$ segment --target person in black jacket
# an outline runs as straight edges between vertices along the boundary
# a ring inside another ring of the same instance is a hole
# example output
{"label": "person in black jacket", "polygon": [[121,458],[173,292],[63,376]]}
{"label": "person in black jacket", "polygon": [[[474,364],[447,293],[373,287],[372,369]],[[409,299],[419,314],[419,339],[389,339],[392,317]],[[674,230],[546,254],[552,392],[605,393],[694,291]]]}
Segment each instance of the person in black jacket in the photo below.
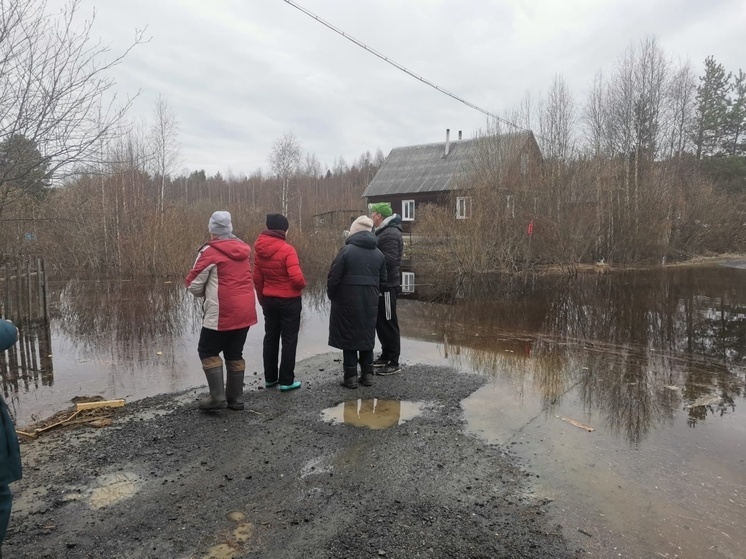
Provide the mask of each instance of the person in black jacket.
{"label": "person in black jacket", "polygon": [[381,355],[373,362],[378,375],[391,375],[401,371],[399,362],[401,345],[396,303],[400,285],[400,269],[403,250],[402,223],[399,214],[394,214],[390,203],[382,202],[368,205],[375,230],[378,246],[385,257],[387,274],[387,281],[382,285],[378,306],[378,314],[376,329],[381,346]]}
{"label": "person in black jacket", "polygon": [[375,344],[377,309],[380,286],[386,282],[386,269],[384,256],[377,247],[376,238],[372,232],[373,222],[366,216],[360,216],[353,223],[344,245],[335,258],[328,273],[327,286],[327,294],[331,302],[331,310],[329,328],[329,345],[343,351],[344,386],[353,389],[358,387],[357,366],[359,362],[361,371],[360,384],[371,387],[374,372],[373,363],[373,352]]}
{"label": "person in black jacket", "polygon": [[[4,400],[0,394],[0,453],[0,559],[2,555],[2,543],[5,537],[9,523],[12,505],[12,494],[9,487],[9,483],[21,479],[22,473],[20,449],[14,425]],[[0,351],[5,351],[14,345],[18,338],[18,330],[10,321],[0,320]]]}

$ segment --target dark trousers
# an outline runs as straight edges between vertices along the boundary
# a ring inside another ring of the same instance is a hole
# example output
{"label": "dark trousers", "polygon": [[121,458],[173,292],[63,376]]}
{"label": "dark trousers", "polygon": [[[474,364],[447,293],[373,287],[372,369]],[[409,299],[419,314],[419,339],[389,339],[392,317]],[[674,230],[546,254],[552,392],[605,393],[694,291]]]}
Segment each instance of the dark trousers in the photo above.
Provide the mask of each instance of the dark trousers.
{"label": "dark trousers", "polygon": [[343,350],[343,367],[357,367],[358,362],[362,365],[368,365],[373,363],[374,358],[374,354],[373,350],[363,350],[359,351],[351,350]]}
{"label": "dark trousers", "polygon": [[[265,335],[263,345],[263,356],[265,381],[274,382],[278,380],[281,385],[291,385],[294,381],[294,372],[302,306],[302,297],[290,298],[264,297],[262,306],[265,324]],[[278,354],[280,350],[280,340],[282,340],[282,348],[279,366],[279,380],[278,377]]]}
{"label": "dark trousers", "polygon": [[398,365],[400,354],[400,332],[396,308],[397,290],[395,289],[388,291],[383,291],[379,297],[377,322],[376,323],[376,332],[381,345],[381,357],[387,361]]}
{"label": "dark trousers", "polygon": [[235,330],[219,331],[208,329],[203,327],[201,331],[198,346],[198,353],[201,360],[210,357],[218,356],[222,351],[225,361],[235,361],[243,359],[242,354],[249,327]]}
{"label": "dark trousers", "polygon": [[2,555],[1,547],[5,537],[9,523],[11,513],[12,499],[12,495],[8,484],[2,484],[0,487],[0,559]]}

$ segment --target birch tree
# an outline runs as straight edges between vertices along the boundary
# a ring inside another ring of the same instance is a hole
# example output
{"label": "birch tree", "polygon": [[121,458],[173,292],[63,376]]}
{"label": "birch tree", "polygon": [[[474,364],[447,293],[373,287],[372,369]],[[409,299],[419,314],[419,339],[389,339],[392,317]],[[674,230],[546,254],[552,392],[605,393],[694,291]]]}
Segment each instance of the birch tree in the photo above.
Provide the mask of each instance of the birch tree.
{"label": "birch tree", "polygon": [[281,184],[281,206],[283,215],[287,216],[288,210],[289,187],[292,176],[297,172],[301,159],[301,148],[297,140],[292,132],[288,132],[274,142],[270,158],[270,164],[273,172]]}
{"label": "birch tree", "polygon": [[167,178],[177,165],[179,160],[178,125],[176,118],[164,97],[160,94],[154,105],[154,121],[150,132],[153,155],[153,166],[154,176],[158,179],[159,189],[159,202],[158,211],[162,220],[165,206],[165,187]]}

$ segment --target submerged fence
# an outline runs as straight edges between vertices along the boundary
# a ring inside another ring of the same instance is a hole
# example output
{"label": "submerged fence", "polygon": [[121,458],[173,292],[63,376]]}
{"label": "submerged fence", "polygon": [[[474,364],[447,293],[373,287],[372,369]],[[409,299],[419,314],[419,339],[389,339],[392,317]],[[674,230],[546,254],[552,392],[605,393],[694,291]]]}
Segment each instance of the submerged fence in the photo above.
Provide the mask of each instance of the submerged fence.
{"label": "submerged fence", "polygon": [[51,385],[53,377],[50,324],[48,319],[47,286],[46,270],[43,259],[35,257],[21,257],[5,261],[0,267],[0,318],[12,321],[19,330],[19,341],[5,352],[0,352],[0,374],[2,378],[3,392],[7,395],[9,391],[16,392],[21,388],[29,388],[31,384]]}

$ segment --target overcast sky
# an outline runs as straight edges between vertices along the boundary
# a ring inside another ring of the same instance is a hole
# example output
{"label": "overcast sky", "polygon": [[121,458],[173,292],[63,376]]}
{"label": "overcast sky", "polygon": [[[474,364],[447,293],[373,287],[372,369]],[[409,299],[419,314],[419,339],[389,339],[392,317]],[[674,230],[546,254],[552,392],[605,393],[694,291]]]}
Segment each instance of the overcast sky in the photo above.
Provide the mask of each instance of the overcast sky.
{"label": "overcast sky", "polygon": [[[419,82],[338,35],[282,0],[82,0],[81,13],[88,16],[96,9],[95,34],[120,52],[134,37],[134,29],[146,27],[150,42],[137,47],[114,72],[119,96],[139,94],[132,111],[133,118],[150,118],[157,95],[163,94],[180,123],[181,169],[240,174],[270,168],[267,162],[274,140],[292,131],[306,153],[313,153],[329,168],[340,155],[349,163],[366,151],[387,153],[396,146],[444,141],[446,127],[470,137],[486,124],[486,116]],[[653,34],[671,59],[690,62],[699,76],[705,56],[712,55],[729,70],[746,69],[746,0],[297,0],[298,4],[423,77],[485,109],[501,114],[517,106],[528,90],[535,96],[546,90],[557,73],[564,77],[580,103],[598,70],[611,71],[626,48]]]}

